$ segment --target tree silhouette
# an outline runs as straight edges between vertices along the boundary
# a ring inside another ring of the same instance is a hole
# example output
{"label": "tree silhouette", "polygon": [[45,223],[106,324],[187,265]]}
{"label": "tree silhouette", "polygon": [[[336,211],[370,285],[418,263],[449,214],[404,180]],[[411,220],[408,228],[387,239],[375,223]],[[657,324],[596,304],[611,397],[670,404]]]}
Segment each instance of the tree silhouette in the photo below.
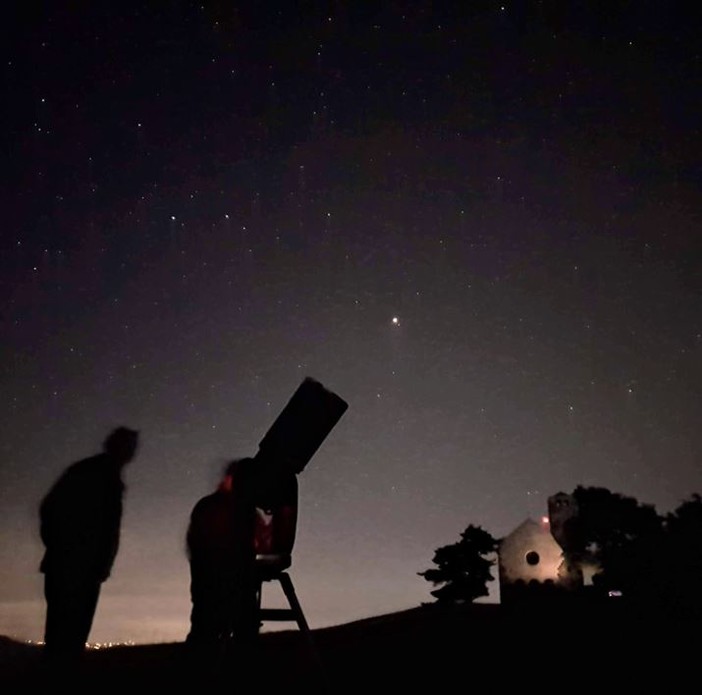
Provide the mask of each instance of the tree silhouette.
{"label": "tree silhouette", "polygon": [[572,494],[577,504],[578,514],[565,523],[564,553],[569,566],[587,563],[599,568],[593,580],[602,590],[621,590],[631,596],[641,591],[645,582],[644,578],[652,572],[657,561],[662,540],[663,518],[657,514],[652,505],[640,504],[635,498],[611,492],[607,488],[578,486]]}
{"label": "tree silhouette", "polygon": [[682,502],[675,511],[666,515],[665,524],[663,550],[659,555],[658,589],[665,598],[664,604],[671,610],[677,612],[692,612],[698,615],[702,612],[702,597],[699,592],[702,585],[702,497],[698,494],[693,494],[690,498]]}
{"label": "tree silhouette", "polygon": [[488,557],[497,549],[497,542],[490,533],[478,526],[469,525],[461,535],[461,540],[456,543],[436,549],[432,562],[438,567],[417,573],[435,586],[442,584],[443,586],[430,592],[440,603],[470,602],[480,597],[488,595],[487,582],[495,580],[490,571],[496,559]]}

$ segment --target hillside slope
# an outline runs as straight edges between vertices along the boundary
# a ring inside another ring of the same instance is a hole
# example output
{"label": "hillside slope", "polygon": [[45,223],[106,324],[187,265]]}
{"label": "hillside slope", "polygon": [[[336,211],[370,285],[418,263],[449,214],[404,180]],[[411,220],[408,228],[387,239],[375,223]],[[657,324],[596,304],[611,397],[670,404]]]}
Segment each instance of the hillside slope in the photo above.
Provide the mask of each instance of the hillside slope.
{"label": "hillside slope", "polygon": [[[698,619],[670,621],[637,614],[592,609],[531,609],[509,610],[497,605],[471,605],[447,610],[432,605],[313,631],[318,660],[297,630],[261,634],[258,667],[248,663],[254,673],[246,674],[233,658],[220,670],[194,668],[182,643],[129,646],[88,652],[80,670],[65,678],[72,691],[127,690],[144,686],[157,686],[161,692],[184,687],[241,687],[242,692],[277,693],[283,688],[336,694],[455,690],[456,684],[477,685],[498,692],[506,688],[552,684],[634,686],[665,682],[667,692],[696,670],[700,627]],[[37,692],[58,683],[57,676],[42,670],[40,649],[3,638],[0,642],[0,666],[4,693]]]}

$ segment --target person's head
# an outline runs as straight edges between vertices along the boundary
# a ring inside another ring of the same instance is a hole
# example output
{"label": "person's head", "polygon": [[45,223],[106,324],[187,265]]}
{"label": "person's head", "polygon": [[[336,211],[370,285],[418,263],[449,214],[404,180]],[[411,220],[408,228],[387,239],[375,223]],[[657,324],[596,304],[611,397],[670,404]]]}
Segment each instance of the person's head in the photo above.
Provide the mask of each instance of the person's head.
{"label": "person's head", "polygon": [[125,427],[118,427],[108,435],[103,444],[103,450],[114,459],[123,464],[127,463],[133,459],[138,446],[139,432],[135,430]]}
{"label": "person's head", "polygon": [[219,485],[219,489],[224,491],[229,492],[235,487],[237,483],[249,468],[249,464],[254,460],[249,457],[235,459],[228,462],[225,467],[223,473],[222,478]]}

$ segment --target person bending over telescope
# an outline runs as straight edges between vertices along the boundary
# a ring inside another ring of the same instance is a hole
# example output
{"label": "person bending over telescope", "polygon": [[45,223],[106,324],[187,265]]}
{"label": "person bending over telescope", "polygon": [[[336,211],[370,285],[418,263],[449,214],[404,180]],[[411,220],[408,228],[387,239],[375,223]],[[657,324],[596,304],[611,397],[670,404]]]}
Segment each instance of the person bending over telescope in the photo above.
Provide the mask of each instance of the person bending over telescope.
{"label": "person bending over telescope", "polygon": [[191,578],[191,603],[190,630],[185,642],[197,657],[208,661],[220,659],[234,652],[245,666],[252,655],[258,630],[257,605],[257,572],[270,566],[282,569],[288,566],[295,538],[298,495],[297,475],[302,468],[290,459],[283,460],[260,451],[255,458],[239,458],[228,463],[216,491],[200,499],[193,508],[187,533],[187,547]]}

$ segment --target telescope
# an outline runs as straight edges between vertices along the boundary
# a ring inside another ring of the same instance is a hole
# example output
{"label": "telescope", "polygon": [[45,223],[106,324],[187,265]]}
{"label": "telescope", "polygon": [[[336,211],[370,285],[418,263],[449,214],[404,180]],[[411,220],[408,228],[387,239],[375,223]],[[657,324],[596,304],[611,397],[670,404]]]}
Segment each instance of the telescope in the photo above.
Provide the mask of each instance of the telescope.
{"label": "telescope", "polygon": [[318,381],[307,376],[298,387],[260,442],[256,459],[273,465],[283,473],[301,473],[348,408],[349,404]]}
{"label": "telescope", "polygon": [[[299,386],[260,442],[254,462],[258,480],[257,491],[257,504],[260,510],[271,509],[270,525],[265,535],[266,539],[256,556],[256,589],[257,623],[259,628],[265,620],[281,621],[294,620],[305,635],[315,662],[320,660],[313,638],[287,570],[291,565],[297,515],[297,475],[301,473],[349,406],[344,400],[313,378],[307,376]],[[290,608],[262,608],[263,584],[274,580],[279,581]],[[284,510],[281,518],[276,519],[275,508]]]}

